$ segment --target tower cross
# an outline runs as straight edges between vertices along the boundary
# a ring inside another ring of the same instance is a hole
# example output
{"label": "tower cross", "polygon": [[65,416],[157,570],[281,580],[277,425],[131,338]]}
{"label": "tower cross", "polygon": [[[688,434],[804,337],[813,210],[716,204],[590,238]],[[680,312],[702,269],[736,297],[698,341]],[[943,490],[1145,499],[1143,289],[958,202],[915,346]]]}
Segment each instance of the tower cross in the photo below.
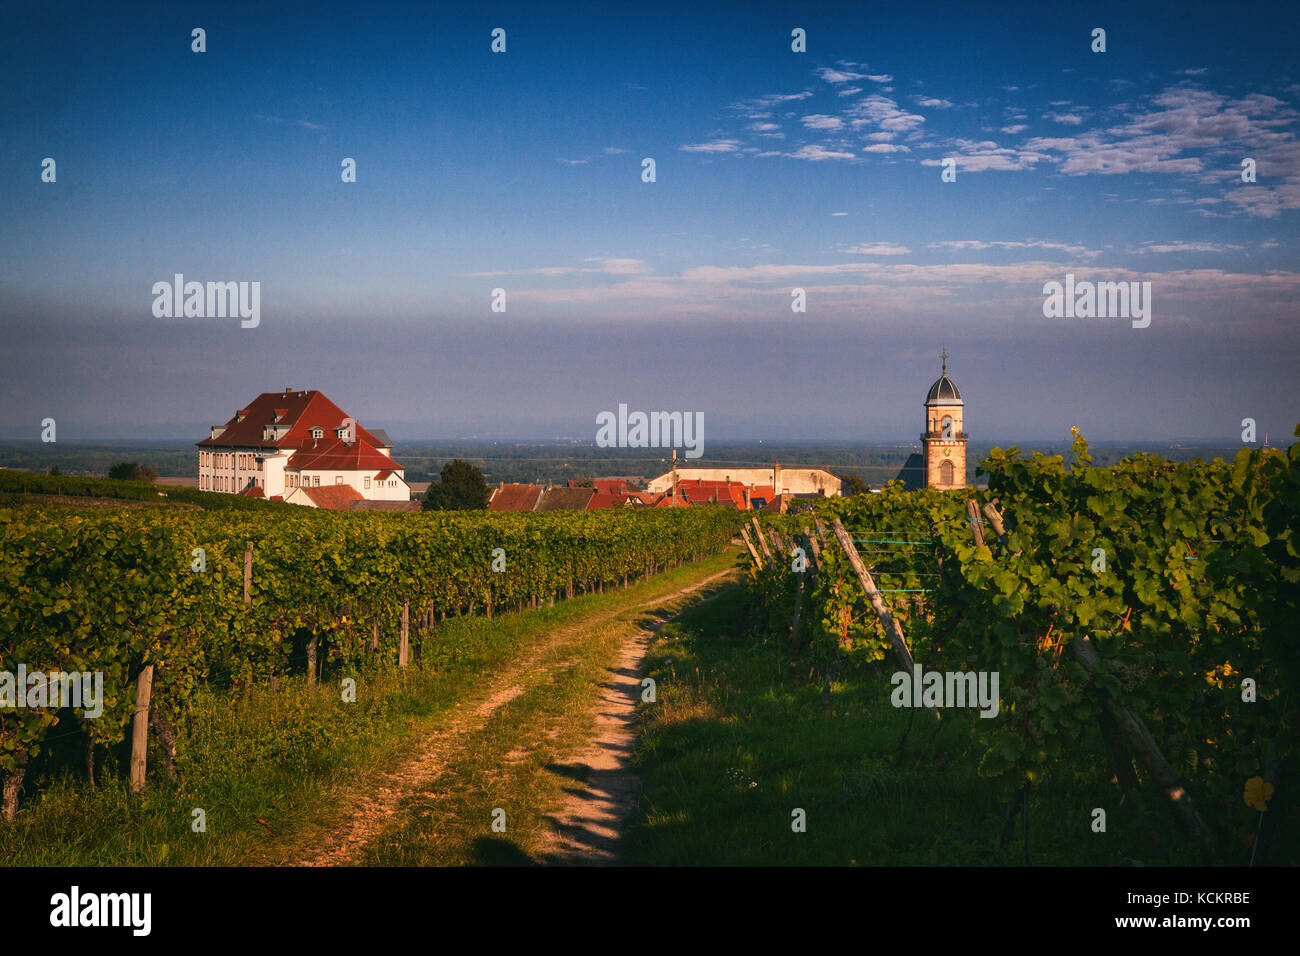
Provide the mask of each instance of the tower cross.
{"label": "tower cross", "polygon": [[946,347],[944,347],[941,353],[941,376],[946,374],[946,362],[947,356]]}

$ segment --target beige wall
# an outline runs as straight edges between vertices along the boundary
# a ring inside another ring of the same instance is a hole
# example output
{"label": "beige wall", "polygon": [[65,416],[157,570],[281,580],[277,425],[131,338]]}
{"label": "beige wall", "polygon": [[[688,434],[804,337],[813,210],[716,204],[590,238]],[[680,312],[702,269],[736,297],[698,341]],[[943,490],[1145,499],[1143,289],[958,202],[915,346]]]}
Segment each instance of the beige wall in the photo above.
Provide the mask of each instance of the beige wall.
{"label": "beige wall", "polygon": [[[679,480],[734,481],[749,485],[772,485],[778,493],[785,491],[797,494],[823,494],[827,496],[840,495],[842,481],[823,469],[800,468],[781,466],[777,468],[702,468],[679,467],[677,473]],[[650,480],[647,484],[647,490],[658,493],[670,490],[674,474],[670,471]]]}
{"label": "beige wall", "polygon": [[[939,437],[943,431],[943,418],[950,417],[953,421],[952,435],[957,436],[963,429],[963,406],[936,405],[926,407],[927,431],[925,441],[926,486],[947,490],[966,487],[966,440],[959,438],[945,440]],[[953,467],[952,482],[943,482],[942,467],[944,461],[952,462]]]}

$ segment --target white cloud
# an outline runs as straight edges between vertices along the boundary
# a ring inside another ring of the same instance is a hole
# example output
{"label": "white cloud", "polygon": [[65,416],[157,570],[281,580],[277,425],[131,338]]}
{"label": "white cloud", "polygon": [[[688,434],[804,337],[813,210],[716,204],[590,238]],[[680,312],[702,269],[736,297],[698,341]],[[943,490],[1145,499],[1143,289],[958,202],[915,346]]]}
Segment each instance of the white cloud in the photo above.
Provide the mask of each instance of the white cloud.
{"label": "white cloud", "polygon": [[846,250],[848,254],[879,256],[886,256],[905,255],[911,252],[910,248],[905,246],[886,243],[874,243],[868,244],[864,243]]}
{"label": "white cloud", "polygon": [[592,262],[601,264],[597,271],[611,275],[632,275],[649,274],[652,270],[643,259],[592,257],[582,260],[586,262]]}
{"label": "white cloud", "polygon": [[[1035,168],[1039,160],[1052,160],[1047,154],[1030,148],[1020,149],[1003,148],[990,141],[975,142],[960,139],[955,141],[957,165],[958,172],[1015,171]],[[941,166],[941,159],[927,159],[921,161],[923,166]],[[947,157],[953,157],[951,151]]]}
{"label": "white cloud", "polygon": [[948,248],[979,251],[993,248],[1000,249],[1041,249],[1062,252],[1068,255],[1092,258],[1100,255],[1100,251],[1089,250],[1084,246],[1059,243],[1041,240],[1017,240],[1013,241],[991,240],[947,240],[930,243],[928,248]]}
{"label": "white cloud", "polygon": [[859,73],[844,71],[826,67],[821,67],[816,71],[819,77],[829,83],[836,84],[865,79],[867,75]]}
{"label": "white cloud", "polygon": [[862,152],[869,153],[886,154],[900,152],[906,153],[911,151],[908,147],[900,145],[887,143],[877,143],[863,148]]}
{"label": "white cloud", "polygon": [[1080,125],[1082,122],[1082,117],[1077,114],[1062,114],[1054,112],[1043,113],[1043,118],[1065,125]]}
{"label": "white cloud", "polygon": [[813,114],[802,117],[802,121],[805,127],[811,129],[840,129],[843,125],[843,120],[839,118],[823,114]]}
{"label": "white cloud", "polygon": [[929,108],[950,108],[955,105],[949,100],[930,97],[916,96],[912,98],[919,106]]}
{"label": "white cloud", "polygon": [[742,145],[739,141],[728,139],[722,139],[704,143],[683,145],[678,148],[682,151],[704,153],[728,153],[737,151]]}
{"label": "white cloud", "polygon": [[912,131],[925,122],[925,118],[917,114],[911,114],[900,108],[895,100],[879,94],[872,94],[855,103],[845,113],[852,117],[852,125],[856,126],[875,125],[879,130],[901,133]]}
{"label": "white cloud", "polygon": [[847,216],[847,212],[835,212],[830,215],[833,217],[840,217]]}
{"label": "white cloud", "polygon": [[1024,124],[1017,124],[1015,125],[1007,126],[1001,128],[1001,132],[1008,134],[1014,135],[1024,131],[1029,127]]}
{"label": "white cloud", "polygon": [[814,161],[820,161],[836,159],[844,159],[848,160],[856,158],[853,153],[828,150],[816,143],[804,146],[792,153],[786,154],[792,158]]}
{"label": "white cloud", "polygon": [[1225,243],[1178,241],[1165,242],[1167,243],[1147,242],[1135,251],[1141,253],[1155,253],[1159,254],[1189,252],[1220,252],[1243,249],[1240,245]]}

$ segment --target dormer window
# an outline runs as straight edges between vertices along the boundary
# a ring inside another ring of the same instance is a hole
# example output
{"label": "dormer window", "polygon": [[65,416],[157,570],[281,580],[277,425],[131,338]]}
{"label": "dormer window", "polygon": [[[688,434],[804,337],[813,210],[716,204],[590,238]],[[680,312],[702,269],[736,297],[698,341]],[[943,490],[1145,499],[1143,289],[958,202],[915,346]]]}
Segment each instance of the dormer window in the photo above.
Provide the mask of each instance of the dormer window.
{"label": "dormer window", "polygon": [[317,439],[323,438],[324,433],[323,428],[318,426],[312,428],[310,432],[312,438]]}

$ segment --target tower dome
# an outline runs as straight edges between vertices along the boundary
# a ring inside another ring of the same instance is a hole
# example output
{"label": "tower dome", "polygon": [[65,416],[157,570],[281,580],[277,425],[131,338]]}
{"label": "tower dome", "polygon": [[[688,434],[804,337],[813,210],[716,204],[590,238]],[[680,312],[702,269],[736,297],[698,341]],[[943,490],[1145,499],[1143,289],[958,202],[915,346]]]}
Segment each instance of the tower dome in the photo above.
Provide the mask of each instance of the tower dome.
{"label": "tower dome", "polygon": [[942,356],[941,377],[930,387],[925,404],[929,406],[938,405],[964,405],[957,387],[946,374],[946,349]]}

